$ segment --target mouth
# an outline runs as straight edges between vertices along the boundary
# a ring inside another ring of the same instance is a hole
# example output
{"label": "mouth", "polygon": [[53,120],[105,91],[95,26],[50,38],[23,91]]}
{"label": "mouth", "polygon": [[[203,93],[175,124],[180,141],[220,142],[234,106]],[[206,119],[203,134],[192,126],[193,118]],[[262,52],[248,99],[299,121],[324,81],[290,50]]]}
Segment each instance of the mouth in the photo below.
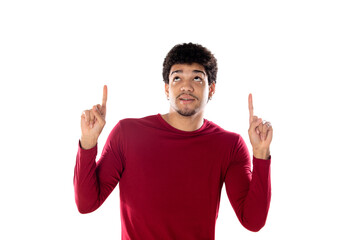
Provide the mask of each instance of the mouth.
{"label": "mouth", "polygon": [[193,102],[194,101],[196,100],[194,99],[184,99],[180,98],[180,103],[184,104],[188,104]]}
{"label": "mouth", "polygon": [[187,94],[183,94],[178,97],[181,103],[186,104],[191,103],[197,99],[193,96]]}
{"label": "mouth", "polygon": [[180,98],[180,100],[186,100],[184,101],[192,100],[196,100],[193,98]]}

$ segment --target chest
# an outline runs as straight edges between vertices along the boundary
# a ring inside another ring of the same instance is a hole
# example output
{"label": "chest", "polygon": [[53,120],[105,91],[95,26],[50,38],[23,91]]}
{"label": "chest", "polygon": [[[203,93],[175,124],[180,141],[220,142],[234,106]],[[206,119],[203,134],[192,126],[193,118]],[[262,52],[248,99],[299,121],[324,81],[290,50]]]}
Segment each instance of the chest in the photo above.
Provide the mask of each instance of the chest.
{"label": "chest", "polygon": [[229,154],[229,149],[220,148],[216,143],[216,139],[202,138],[181,139],[173,138],[163,138],[160,136],[152,136],[151,139],[144,137],[129,140],[126,147],[126,165],[125,170],[120,181],[120,190],[123,194],[122,198],[132,203],[141,202],[145,199],[150,203],[162,208],[170,204],[194,205],[197,201],[199,205],[211,201],[215,202],[218,197],[222,185],[225,168],[224,164]]}

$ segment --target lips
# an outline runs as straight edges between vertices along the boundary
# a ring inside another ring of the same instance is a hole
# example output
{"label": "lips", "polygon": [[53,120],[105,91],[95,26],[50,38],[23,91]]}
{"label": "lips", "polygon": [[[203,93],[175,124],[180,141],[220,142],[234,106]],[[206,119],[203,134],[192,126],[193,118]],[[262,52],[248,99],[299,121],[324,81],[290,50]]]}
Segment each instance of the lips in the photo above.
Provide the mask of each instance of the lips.
{"label": "lips", "polygon": [[180,98],[180,100],[189,101],[195,100],[196,99],[190,98]]}
{"label": "lips", "polygon": [[191,101],[196,99],[192,96],[187,94],[183,94],[178,97],[180,100],[187,101]]}
{"label": "lips", "polygon": [[182,94],[179,98],[181,104],[186,104],[184,105],[190,104],[195,101],[195,98],[191,96],[186,94]]}

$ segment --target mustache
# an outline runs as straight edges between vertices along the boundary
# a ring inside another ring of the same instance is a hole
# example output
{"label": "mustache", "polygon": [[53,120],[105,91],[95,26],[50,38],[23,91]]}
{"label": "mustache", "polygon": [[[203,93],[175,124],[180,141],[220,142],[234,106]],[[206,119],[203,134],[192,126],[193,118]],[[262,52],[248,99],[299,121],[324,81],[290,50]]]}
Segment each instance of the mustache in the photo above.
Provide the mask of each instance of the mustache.
{"label": "mustache", "polygon": [[198,100],[198,98],[194,95],[190,93],[183,93],[179,95],[178,94],[177,99],[181,97],[183,95],[188,95]]}

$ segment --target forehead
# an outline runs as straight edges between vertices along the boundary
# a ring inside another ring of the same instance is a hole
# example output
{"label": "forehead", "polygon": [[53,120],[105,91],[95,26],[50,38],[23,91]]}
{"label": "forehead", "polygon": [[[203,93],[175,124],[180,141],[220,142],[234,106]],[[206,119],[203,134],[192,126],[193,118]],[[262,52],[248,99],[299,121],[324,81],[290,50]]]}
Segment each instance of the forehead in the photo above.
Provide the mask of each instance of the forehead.
{"label": "forehead", "polygon": [[184,72],[188,71],[190,72],[194,72],[192,71],[197,70],[205,72],[205,69],[203,65],[196,63],[192,63],[190,64],[176,64],[172,65],[170,70],[170,74],[174,71],[182,70]]}

